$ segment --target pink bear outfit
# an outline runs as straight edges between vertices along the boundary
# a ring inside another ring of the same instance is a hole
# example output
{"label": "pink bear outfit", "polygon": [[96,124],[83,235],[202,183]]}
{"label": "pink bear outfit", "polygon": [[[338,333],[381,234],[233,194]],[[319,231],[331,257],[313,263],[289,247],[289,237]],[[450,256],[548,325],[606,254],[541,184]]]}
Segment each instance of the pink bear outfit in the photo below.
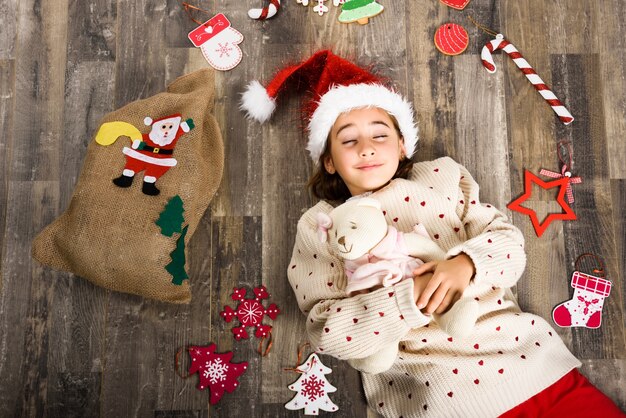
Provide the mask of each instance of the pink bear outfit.
{"label": "pink bear outfit", "polygon": [[[424,264],[422,260],[410,256],[406,244],[403,233],[392,226],[388,226],[388,231],[384,238],[373,248],[369,252],[354,260],[345,260],[344,267],[348,281],[346,292],[351,293],[381,285],[384,287],[388,287],[406,278],[412,278],[414,269]],[[418,233],[428,236],[424,228],[415,227]]]}

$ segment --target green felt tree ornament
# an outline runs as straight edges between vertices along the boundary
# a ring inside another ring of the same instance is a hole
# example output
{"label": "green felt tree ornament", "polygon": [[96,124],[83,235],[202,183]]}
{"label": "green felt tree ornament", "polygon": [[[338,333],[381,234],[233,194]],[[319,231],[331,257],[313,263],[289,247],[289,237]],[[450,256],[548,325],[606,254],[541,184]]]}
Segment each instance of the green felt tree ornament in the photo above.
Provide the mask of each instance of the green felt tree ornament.
{"label": "green felt tree ornament", "polygon": [[188,225],[184,227],[184,228],[176,243],[176,247],[170,254],[172,261],[164,268],[173,276],[172,283],[176,285],[182,285],[183,280],[188,279],[189,277],[185,269],[185,244],[184,240],[188,229]]}
{"label": "green felt tree ornament", "polygon": [[382,13],[385,8],[374,0],[348,0],[343,4],[341,13],[338,18],[339,22],[344,23],[351,23],[356,22],[362,25],[367,24],[370,18]]}
{"label": "green felt tree ornament", "polygon": [[183,211],[184,212],[183,202],[179,195],[176,195],[167,202],[156,223],[161,229],[162,235],[170,237],[175,233],[180,233],[182,229],[182,225],[184,221]]}

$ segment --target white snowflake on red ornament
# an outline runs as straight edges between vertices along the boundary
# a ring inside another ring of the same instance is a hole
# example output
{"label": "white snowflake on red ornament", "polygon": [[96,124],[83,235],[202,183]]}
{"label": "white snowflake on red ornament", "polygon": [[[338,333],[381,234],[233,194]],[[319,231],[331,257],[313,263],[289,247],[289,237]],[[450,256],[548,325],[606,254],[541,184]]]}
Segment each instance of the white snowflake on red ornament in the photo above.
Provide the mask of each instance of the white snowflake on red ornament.
{"label": "white snowflake on red ornament", "polygon": [[272,327],[261,323],[265,315],[269,316],[273,321],[280,312],[279,308],[272,302],[267,309],[262,305],[261,301],[270,297],[265,286],[254,288],[255,299],[244,299],[247,292],[245,288],[235,288],[231,296],[232,300],[241,301],[234,311],[230,306],[226,306],[220,314],[228,323],[235,318],[237,318],[241,326],[231,328],[236,340],[245,339],[249,338],[246,327],[256,327],[255,335],[258,339],[268,337],[271,333]]}
{"label": "white snowflake on red ornament", "polygon": [[215,343],[208,346],[192,346],[187,349],[191,358],[191,363],[189,367],[189,374],[199,373],[199,382],[197,387],[200,391],[210,387],[210,403],[215,404],[219,401],[225,392],[232,392],[238,387],[239,383],[237,380],[247,369],[248,362],[234,363],[229,362],[233,357],[233,352],[221,353],[215,353],[216,347]]}
{"label": "white snowflake on red ornament", "polygon": [[219,358],[213,361],[207,361],[205,364],[205,369],[203,373],[204,377],[209,379],[210,383],[214,384],[220,381],[224,381],[226,378],[226,374],[228,370],[228,366],[222,362]]}

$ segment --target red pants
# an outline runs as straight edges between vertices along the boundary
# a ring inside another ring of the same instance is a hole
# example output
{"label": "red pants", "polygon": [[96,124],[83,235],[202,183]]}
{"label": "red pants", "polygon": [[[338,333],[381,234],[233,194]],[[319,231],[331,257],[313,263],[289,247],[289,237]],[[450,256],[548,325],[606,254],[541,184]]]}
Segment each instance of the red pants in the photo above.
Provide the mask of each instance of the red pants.
{"label": "red pants", "polygon": [[578,370],[574,369],[552,385],[526,401],[503,414],[500,418],[509,418],[564,417],[568,418],[581,417],[597,417],[608,418],[619,417],[624,418],[626,415],[605,395],[587,380]]}
{"label": "red pants", "polygon": [[126,156],[126,164],[124,169],[128,169],[134,172],[135,174],[145,170],[145,176],[151,176],[156,178],[157,180],[171,168],[171,166],[162,166],[153,164],[136,159],[130,156]]}

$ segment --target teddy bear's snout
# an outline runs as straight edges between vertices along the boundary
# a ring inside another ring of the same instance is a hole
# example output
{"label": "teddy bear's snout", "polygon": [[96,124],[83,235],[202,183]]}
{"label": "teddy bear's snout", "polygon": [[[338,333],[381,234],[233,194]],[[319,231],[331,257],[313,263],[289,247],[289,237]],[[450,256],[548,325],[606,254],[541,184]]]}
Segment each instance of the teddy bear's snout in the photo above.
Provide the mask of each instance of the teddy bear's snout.
{"label": "teddy bear's snout", "polygon": [[343,247],[343,250],[339,249],[340,252],[346,254],[350,253],[352,250],[352,245],[348,246],[346,243],[346,239],[345,236],[342,236],[338,238],[337,242],[339,246]]}

